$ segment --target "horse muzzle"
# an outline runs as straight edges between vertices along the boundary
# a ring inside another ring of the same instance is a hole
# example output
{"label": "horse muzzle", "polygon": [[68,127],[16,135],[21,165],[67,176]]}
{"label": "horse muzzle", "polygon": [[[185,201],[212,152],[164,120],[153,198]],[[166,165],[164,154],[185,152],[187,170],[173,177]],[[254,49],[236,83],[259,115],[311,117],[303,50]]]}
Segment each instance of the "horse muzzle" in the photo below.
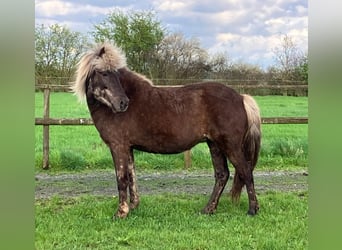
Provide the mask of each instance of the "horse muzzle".
{"label": "horse muzzle", "polygon": [[129,99],[126,97],[121,97],[123,98],[118,98],[118,100],[117,100],[113,102],[112,101],[112,105],[111,109],[112,109],[114,113],[120,112],[124,112],[128,109],[129,103]]}

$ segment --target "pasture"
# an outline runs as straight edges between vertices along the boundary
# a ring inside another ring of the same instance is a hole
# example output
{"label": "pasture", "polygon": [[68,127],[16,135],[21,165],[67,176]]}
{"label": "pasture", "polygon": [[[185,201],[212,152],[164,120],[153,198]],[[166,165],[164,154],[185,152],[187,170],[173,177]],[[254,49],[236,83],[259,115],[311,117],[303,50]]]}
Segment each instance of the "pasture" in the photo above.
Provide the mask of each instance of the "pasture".
{"label": "pasture", "polygon": [[[112,160],[108,149],[101,140],[94,126],[50,126],[50,159],[51,171],[71,171],[113,168]],[[304,124],[295,125],[291,124],[285,125],[262,125],[262,146],[258,165],[257,169],[268,169],[272,170],[306,168],[307,166],[308,139],[308,125]],[[269,96],[257,96],[255,97],[260,107],[262,117],[283,116],[301,116],[306,117],[308,113],[308,104],[307,97]],[[77,102],[76,97],[69,93],[51,93],[50,106],[50,117],[57,118],[75,118],[82,117],[86,118],[90,117],[86,104],[81,104]],[[137,168],[148,170],[171,170],[182,169],[184,166],[183,154],[169,155],[155,155],[142,152],[135,152],[135,157]],[[197,169],[212,169],[209,151],[205,143],[198,145],[192,149],[192,168]],[[41,171],[42,159],[42,126],[35,126],[35,161],[36,171]],[[43,111],[43,95],[39,91],[36,95],[36,102],[35,117],[42,117]]]}
{"label": "pasture", "polygon": [[174,194],[154,195],[142,196],[140,207],[132,212],[126,219],[112,221],[111,216],[117,204],[117,198],[86,196],[69,199],[56,197],[50,200],[36,201],[36,238],[35,245],[36,249],[191,249],[308,249],[308,241],[307,220],[308,216],[307,205],[307,193],[283,193],[271,192],[259,196],[259,201],[262,207],[259,213],[254,217],[247,216],[245,212],[248,206],[247,196],[243,193],[240,205],[232,205],[227,195],[223,195],[215,214],[210,216],[200,214],[199,209],[207,202],[207,197],[202,195]]}
{"label": "pasture", "polygon": [[[210,216],[199,213],[207,201],[213,183],[211,159],[206,144],[198,144],[192,151],[192,166],[188,172],[209,174],[208,180],[201,184],[209,187],[208,192],[199,191],[192,193],[162,191],[162,185],[150,183],[159,189],[159,193],[141,192],[141,203],[138,209],[132,211],[126,219],[113,221],[112,216],[116,209],[118,201],[115,191],[111,196],[102,194],[69,196],[53,195],[48,198],[36,198],[35,205],[35,249],[42,249],[304,249],[308,248],[308,194],[307,190],[276,189],[269,183],[256,178],[256,189],[260,206],[259,214],[254,217],[247,216],[248,199],[244,190],[239,204],[232,204],[227,194],[232,181],[230,180],[220,200],[216,213]],[[50,126],[50,171],[41,170],[42,158],[42,126],[35,126],[35,144],[36,174],[58,177],[53,185],[59,186],[68,185],[64,189],[66,193],[73,194],[76,184],[62,182],[62,176],[77,175],[82,173],[111,172],[113,180],[111,186],[115,189],[115,179],[112,160],[109,151],[99,137],[97,132],[93,126]],[[307,136],[308,125],[262,125],[263,134],[261,153],[256,171],[272,172],[279,170],[293,172],[307,170],[307,153],[308,149]],[[260,97],[256,96],[263,117],[280,116],[307,116],[308,101],[306,97],[265,96]],[[158,173],[162,175],[183,170],[184,166],[183,154],[169,155],[155,155],[136,151],[135,155],[139,185],[139,176],[145,173]],[[79,104],[74,96],[69,93],[52,93],[50,103],[51,108],[50,117],[63,118],[90,117],[86,105]],[[43,112],[43,93],[36,93],[36,117],[41,117]],[[175,186],[175,190],[184,182],[180,177],[165,184]],[[84,185],[88,188],[92,188],[91,184],[78,182],[78,185]],[[191,183],[194,191],[201,182]],[[141,182],[148,183],[152,181],[147,178]],[[279,178],[274,178],[273,182],[278,183]],[[38,179],[36,186],[42,185]]]}

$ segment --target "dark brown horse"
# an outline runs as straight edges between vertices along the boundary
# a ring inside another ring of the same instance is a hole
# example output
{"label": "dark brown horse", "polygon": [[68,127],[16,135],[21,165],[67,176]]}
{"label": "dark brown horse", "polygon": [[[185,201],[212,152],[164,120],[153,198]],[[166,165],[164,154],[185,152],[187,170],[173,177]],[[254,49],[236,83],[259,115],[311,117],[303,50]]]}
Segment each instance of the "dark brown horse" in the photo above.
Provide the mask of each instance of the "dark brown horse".
{"label": "dark brown horse", "polygon": [[[253,170],[257,162],[261,138],[259,109],[253,98],[247,95],[241,95],[232,89],[221,84],[212,82],[199,83],[176,87],[156,87],[145,77],[127,69],[125,56],[120,49],[105,42],[97,46],[82,57],[79,63],[75,82],[72,88],[75,94],[80,98],[86,99],[94,123],[101,137],[110,149],[115,166],[119,196],[119,205],[115,216],[123,218],[127,216],[130,209],[136,208],[139,204],[133,153],[133,149],[154,153],[168,154],[182,152],[191,148],[200,142],[206,142],[209,146],[215,173],[215,184],[210,198],[202,212],[210,214],[216,210],[219,199],[230,175],[227,162],[227,157],[236,169],[231,193],[233,200],[238,200],[244,185],[246,186],[249,202],[248,214],[252,215],[256,214],[259,208],[254,188],[253,175]],[[129,189],[130,201],[128,206],[128,194]]]}

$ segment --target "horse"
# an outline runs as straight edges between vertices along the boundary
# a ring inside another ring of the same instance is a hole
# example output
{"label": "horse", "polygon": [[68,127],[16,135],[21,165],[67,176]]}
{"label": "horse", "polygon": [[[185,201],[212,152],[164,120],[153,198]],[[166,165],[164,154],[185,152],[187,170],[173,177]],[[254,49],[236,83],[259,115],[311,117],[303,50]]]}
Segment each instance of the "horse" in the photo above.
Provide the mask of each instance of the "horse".
{"label": "horse", "polygon": [[235,170],[232,188],[230,192],[233,202],[239,200],[242,189],[245,185],[248,196],[249,206],[247,214],[255,215],[259,209],[258,203],[254,187],[253,171],[257,163],[261,142],[260,115],[259,108],[255,100],[249,95],[240,94],[231,88],[221,83],[211,82],[201,82],[177,86],[154,86],[150,79],[128,68],[124,52],[116,45],[106,42],[99,43],[83,54],[77,66],[75,80],[71,87],[74,94],[82,101],[86,100],[91,117],[100,136],[110,150],[115,168],[119,200],[118,208],[113,218],[126,218],[130,210],[137,208],[140,200],[137,188],[133,149],[151,153],[168,154],[179,153],[190,149],[198,143],[206,142],[209,148],[214,169],[215,183],[207,205],[201,210],[205,214],[213,214],[216,210],[221,195],[230,176],[227,159],[234,166]]}

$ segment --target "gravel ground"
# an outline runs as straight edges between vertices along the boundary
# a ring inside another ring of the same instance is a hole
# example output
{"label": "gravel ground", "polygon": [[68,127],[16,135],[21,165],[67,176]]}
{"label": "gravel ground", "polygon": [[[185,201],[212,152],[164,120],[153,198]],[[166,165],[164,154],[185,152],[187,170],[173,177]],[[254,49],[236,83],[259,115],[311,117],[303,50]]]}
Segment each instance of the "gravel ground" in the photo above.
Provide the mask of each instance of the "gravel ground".
{"label": "gravel ground", "polygon": [[[113,196],[117,196],[116,180],[114,171],[105,170],[97,171],[66,174],[56,174],[38,173],[35,177],[36,182],[35,195],[35,199],[45,199],[57,195],[64,197],[75,197],[86,194],[90,195]],[[141,196],[149,194],[172,193],[205,194],[210,195],[214,184],[213,172],[199,171],[157,172],[153,173],[149,172],[141,172],[137,171],[137,179],[138,191]],[[306,171],[255,171],[254,176],[255,188],[257,193],[268,192],[266,191],[300,192],[308,190],[308,175]],[[229,192],[232,182],[232,176],[230,178],[224,192]]]}

